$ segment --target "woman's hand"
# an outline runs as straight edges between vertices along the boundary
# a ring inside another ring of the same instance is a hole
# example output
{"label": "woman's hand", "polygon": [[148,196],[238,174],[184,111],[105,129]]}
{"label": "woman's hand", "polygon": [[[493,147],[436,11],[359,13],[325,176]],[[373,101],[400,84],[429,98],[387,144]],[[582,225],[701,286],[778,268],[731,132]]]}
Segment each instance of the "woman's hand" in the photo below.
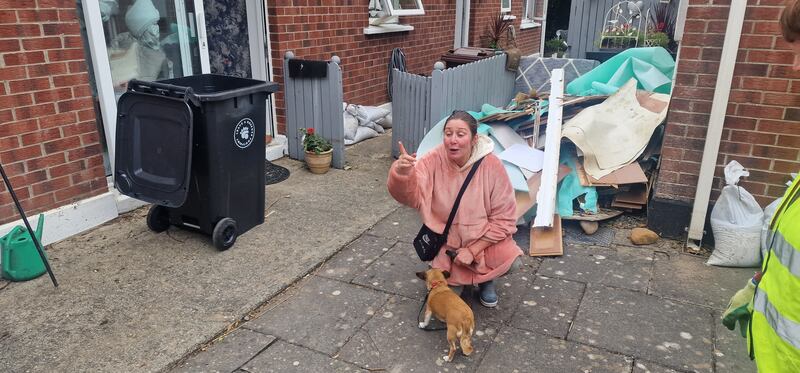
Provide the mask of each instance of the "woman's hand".
{"label": "woman's hand", "polygon": [[460,248],[454,260],[455,263],[464,266],[468,266],[474,262],[474,256],[471,251],[467,248]]}
{"label": "woman's hand", "polygon": [[416,161],[415,154],[409,155],[403,145],[402,142],[398,142],[399,146],[400,154],[396,162],[395,168],[397,173],[400,175],[405,176],[409,175],[414,168]]}

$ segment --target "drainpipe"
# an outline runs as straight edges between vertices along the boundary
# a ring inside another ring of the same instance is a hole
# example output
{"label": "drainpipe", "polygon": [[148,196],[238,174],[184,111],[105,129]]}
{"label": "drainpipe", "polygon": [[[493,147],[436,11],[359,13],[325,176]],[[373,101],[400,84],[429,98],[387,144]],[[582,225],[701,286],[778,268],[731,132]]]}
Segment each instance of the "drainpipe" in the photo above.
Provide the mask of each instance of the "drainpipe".
{"label": "drainpipe", "polygon": [[747,0],[732,0],[730,7],[727,25],[717,78],[701,165],[690,224],[688,230],[687,247],[698,250],[702,243],[706,217],[724,122],[726,114],[733,75],[739,47],[739,43],[747,4]]}

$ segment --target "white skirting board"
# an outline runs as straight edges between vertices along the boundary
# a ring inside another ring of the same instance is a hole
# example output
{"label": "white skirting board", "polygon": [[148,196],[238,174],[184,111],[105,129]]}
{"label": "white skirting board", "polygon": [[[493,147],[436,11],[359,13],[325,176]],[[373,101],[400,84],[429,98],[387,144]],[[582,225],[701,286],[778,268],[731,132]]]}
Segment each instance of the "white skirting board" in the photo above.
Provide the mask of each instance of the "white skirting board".
{"label": "white skirting board", "polygon": [[[100,195],[44,212],[45,218],[43,231],[42,244],[47,245],[64,239],[88,230],[113,219],[119,215],[115,196],[113,192],[107,192]],[[25,226],[20,218],[19,220],[9,223],[0,226],[0,236],[4,236],[17,225]],[[38,214],[30,214],[26,213],[31,227],[35,230],[38,223]]]}

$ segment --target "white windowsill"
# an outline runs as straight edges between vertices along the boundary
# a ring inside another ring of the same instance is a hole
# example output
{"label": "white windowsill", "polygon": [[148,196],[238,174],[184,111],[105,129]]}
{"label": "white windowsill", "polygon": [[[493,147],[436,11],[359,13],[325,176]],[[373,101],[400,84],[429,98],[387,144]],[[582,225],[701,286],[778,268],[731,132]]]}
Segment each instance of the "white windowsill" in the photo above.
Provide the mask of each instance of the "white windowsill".
{"label": "white windowsill", "polygon": [[541,23],[538,23],[532,20],[531,20],[525,19],[527,20],[523,20],[520,25],[520,29],[528,29],[538,27],[542,26],[541,25]]}
{"label": "white windowsill", "polygon": [[515,15],[511,15],[507,14],[503,16],[503,20],[515,20],[517,17]]}
{"label": "white windowsill", "polygon": [[367,27],[363,28],[363,33],[366,35],[381,34],[386,33],[401,32],[410,31],[414,30],[414,27],[410,25],[400,24],[383,24],[379,25],[371,25]]}

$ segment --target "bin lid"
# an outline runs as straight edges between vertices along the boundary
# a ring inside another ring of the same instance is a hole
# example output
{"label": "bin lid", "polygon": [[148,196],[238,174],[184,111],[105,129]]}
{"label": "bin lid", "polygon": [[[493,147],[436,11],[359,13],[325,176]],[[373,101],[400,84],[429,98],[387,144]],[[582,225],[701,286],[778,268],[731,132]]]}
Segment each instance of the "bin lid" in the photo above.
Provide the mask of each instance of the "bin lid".
{"label": "bin lid", "polygon": [[187,87],[193,89],[188,93],[194,99],[201,102],[226,100],[235,97],[256,93],[264,92],[270,94],[278,91],[279,87],[277,83],[263,81],[259,80],[214,74],[198,74],[183,77],[164,80],[159,80],[158,83],[181,87]]}
{"label": "bin lid", "polygon": [[191,108],[186,99],[133,91],[128,91],[121,96],[118,105],[114,185],[123,194],[148,202],[170,207],[179,207],[186,201],[190,179],[192,156],[193,116]]}

